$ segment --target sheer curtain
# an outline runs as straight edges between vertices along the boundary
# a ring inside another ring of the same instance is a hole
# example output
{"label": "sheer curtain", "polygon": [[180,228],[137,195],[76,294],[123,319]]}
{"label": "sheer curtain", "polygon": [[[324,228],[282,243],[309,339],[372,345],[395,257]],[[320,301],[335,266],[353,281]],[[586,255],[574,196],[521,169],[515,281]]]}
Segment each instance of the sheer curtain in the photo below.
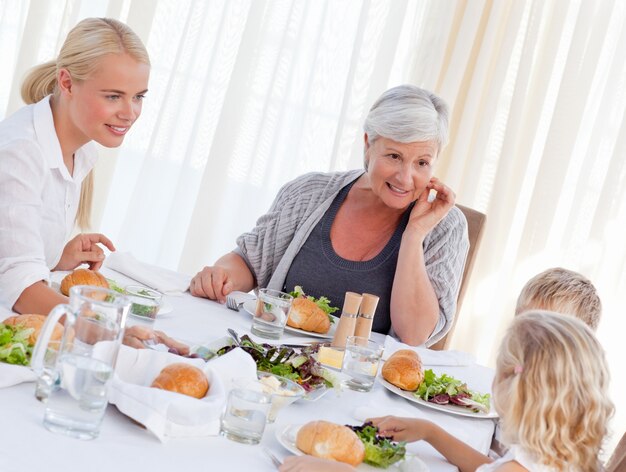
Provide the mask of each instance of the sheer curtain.
{"label": "sheer curtain", "polygon": [[[486,231],[453,341],[454,347],[475,353],[481,362],[492,364],[500,337],[511,318],[517,293],[529,277],[553,265],[580,271],[598,286],[605,310],[598,334],[607,351],[613,376],[611,396],[617,403],[626,387],[622,364],[626,354],[620,335],[626,326],[621,313],[626,301],[626,201],[621,192],[625,183],[626,119],[626,6],[619,0],[467,0],[316,0],[157,0],[30,0],[0,0],[0,119],[20,107],[19,84],[28,67],[53,57],[69,29],[83,17],[108,15],[125,21],[145,40],[153,65],[148,96],[142,116],[120,149],[102,149],[97,171],[94,228],[109,235],[119,247],[146,261],[192,274],[232,248],[237,235],[250,227],[268,207],[281,184],[305,172],[351,169],[362,165],[362,121],[373,100],[389,86],[410,82],[438,92],[452,106],[451,141],[440,160],[437,174],[457,191],[458,202],[488,214]],[[623,434],[626,412],[620,404],[613,424],[616,435]]]}

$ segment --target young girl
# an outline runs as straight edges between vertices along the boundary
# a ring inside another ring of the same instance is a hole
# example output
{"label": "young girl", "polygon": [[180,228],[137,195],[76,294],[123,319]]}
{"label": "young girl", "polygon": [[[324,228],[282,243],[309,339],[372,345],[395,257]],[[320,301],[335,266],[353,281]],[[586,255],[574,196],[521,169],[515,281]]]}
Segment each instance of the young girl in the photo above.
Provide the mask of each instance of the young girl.
{"label": "young girl", "polygon": [[[609,374],[603,350],[589,327],[574,317],[543,311],[532,311],[515,318],[502,341],[498,357],[493,389],[493,402],[502,422],[503,439],[511,447],[506,456],[494,462],[444,431],[429,421],[391,416],[371,419],[383,435],[393,436],[395,440],[415,441],[426,440],[461,471],[508,472],[596,471],[601,469],[598,457],[607,429],[607,423],[613,411],[613,405],[608,397]],[[279,471],[335,471],[350,470],[349,466],[309,457],[288,457]]]}
{"label": "young girl", "polygon": [[141,112],[143,98],[147,91],[150,63],[146,49],[137,35],[127,26],[116,20],[105,18],[90,18],[82,21],[70,31],[60,51],[57,59],[34,68],[26,78],[22,87],[22,97],[28,105],[0,123],[0,307],[22,313],[48,313],[52,307],[68,300],[47,286],[51,270],[71,270],[86,262],[94,270],[101,266],[105,254],[98,244],[102,244],[111,250],[115,249],[111,241],[101,234],[82,234],[67,242],[75,223],[83,229],[88,226],[92,194],[92,170],[97,157],[93,141],[107,147],[118,147]]}

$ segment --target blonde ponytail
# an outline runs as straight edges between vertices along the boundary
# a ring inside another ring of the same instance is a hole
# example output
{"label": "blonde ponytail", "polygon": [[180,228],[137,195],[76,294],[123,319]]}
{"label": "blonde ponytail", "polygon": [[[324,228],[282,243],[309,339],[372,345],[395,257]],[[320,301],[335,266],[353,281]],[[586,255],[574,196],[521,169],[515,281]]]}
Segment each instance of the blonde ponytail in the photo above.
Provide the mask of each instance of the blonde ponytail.
{"label": "blonde ponytail", "polygon": [[94,170],[92,169],[82,182],[78,208],[75,221],[76,223],[82,231],[86,231],[90,230],[91,224],[91,213],[93,196],[94,182]]}
{"label": "blonde ponytail", "polygon": [[21,95],[23,100],[26,104],[30,104],[38,102],[48,95],[54,93],[56,87],[57,65],[56,61],[50,61],[32,68],[24,80],[21,89]]}

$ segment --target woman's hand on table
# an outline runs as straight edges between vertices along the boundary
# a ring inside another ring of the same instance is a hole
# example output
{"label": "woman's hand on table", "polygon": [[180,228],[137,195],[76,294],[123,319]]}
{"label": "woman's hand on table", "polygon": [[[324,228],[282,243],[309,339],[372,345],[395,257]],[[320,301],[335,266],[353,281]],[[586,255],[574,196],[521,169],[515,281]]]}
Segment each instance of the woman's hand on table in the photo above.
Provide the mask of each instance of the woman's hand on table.
{"label": "woman's hand on table", "polygon": [[193,296],[206,298],[224,303],[227,295],[233,291],[233,286],[229,272],[225,268],[217,266],[207,266],[194,276],[190,284],[190,292]]}
{"label": "woman's hand on table", "polygon": [[372,422],[374,426],[378,427],[380,436],[392,437],[394,441],[403,441],[412,442],[426,439],[430,432],[432,423],[425,420],[392,416],[383,416],[385,417],[370,418],[366,420]]}
{"label": "woman's hand on table", "polygon": [[126,329],[124,333],[123,344],[138,349],[146,348],[144,341],[153,340],[157,344],[163,344],[170,348],[176,349],[180,355],[185,355],[189,354],[189,347],[186,345],[171,338],[164,333],[160,331],[153,330],[143,326],[137,325]]}
{"label": "woman's hand on table", "polygon": [[283,462],[283,463],[278,470],[281,472],[349,472],[357,470],[350,465],[343,463],[319,458],[311,456],[288,456]]}
{"label": "woman's hand on table", "polygon": [[104,251],[98,244],[102,244],[110,250],[115,252],[115,247],[111,241],[104,235],[97,233],[89,233],[78,235],[69,241],[64,248],[60,259],[54,270],[62,271],[67,270],[72,270],[84,263],[88,264],[90,270],[99,270],[105,258]]}
{"label": "woman's hand on table", "polygon": [[[416,202],[411,212],[409,220],[408,226],[417,230],[424,236],[430,232],[447,214],[454,205],[456,197],[455,193],[438,179],[433,177]],[[431,190],[436,190],[436,196],[431,202],[428,197]]]}
{"label": "woman's hand on table", "polygon": [[207,266],[195,275],[191,281],[189,291],[194,296],[207,298],[222,303],[226,303],[226,296],[234,290],[238,290],[248,292],[255,287],[255,282],[254,277],[243,258],[237,254],[232,252],[223,256],[216,262],[214,266]]}

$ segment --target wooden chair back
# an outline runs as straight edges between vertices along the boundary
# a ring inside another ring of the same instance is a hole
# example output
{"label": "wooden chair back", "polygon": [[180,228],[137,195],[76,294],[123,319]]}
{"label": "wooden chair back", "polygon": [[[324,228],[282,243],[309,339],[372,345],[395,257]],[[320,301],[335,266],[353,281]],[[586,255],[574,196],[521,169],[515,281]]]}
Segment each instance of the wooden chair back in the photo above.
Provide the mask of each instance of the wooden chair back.
{"label": "wooden chair back", "polygon": [[472,271],[476,255],[482,238],[484,226],[486,221],[486,215],[476,210],[457,204],[456,206],[463,212],[468,224],[468,228],[469,248],[457,300],[457,307],[455,317],[451,328],[445,336],[429,348],[440,350],[447,349],[451,341],[451,336],[455,328],[464,296],[468,285],[469,277]]}

